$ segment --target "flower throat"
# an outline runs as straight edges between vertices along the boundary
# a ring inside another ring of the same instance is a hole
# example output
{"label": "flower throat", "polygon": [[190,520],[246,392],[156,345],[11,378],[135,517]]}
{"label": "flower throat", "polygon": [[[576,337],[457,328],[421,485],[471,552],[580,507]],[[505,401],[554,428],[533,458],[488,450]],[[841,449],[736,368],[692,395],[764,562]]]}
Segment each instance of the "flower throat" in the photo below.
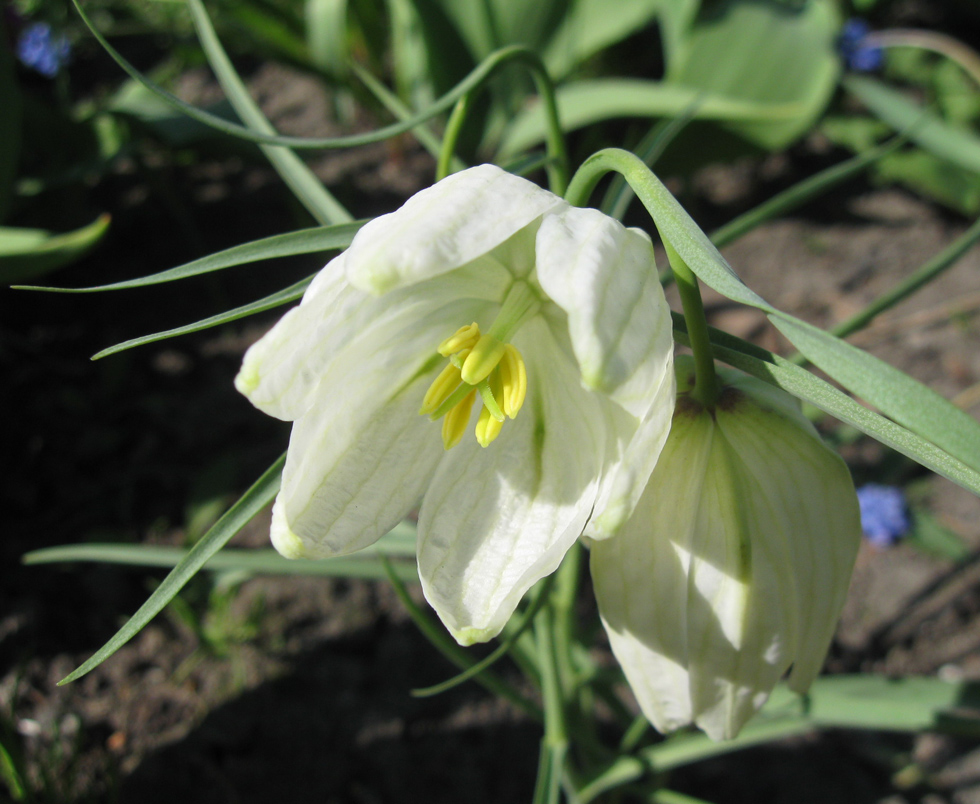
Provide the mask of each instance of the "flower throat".
{"label": "flower throat", "polygon": [[482,407],[475,430],[477,441],[485,448],[497,438],[506,418],[515,418],[525,400],[527,385],[526,366],[520,353],[509,341],[524,322],[538,311],[540,303],[536,293],[522,280],[511,285],[493,325],[483,334],[476,322],[462,327],[438,346],[437,352],[450,360],[426,391],[419,413],[435,420],[443,417],[442,436],[445,449],[449,450],[462,440],[477,394],[481,399]]}

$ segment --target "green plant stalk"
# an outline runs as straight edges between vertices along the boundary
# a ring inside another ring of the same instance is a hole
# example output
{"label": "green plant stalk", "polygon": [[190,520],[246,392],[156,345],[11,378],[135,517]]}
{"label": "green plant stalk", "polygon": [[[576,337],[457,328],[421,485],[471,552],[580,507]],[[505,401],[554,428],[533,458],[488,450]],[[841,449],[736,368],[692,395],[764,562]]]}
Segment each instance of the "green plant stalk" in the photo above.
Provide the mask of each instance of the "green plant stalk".
{"label": "green plant stalk", "polygon": [[527,630],[540,608],[547,603],[554,577],[552,574],[541,581],[531,601],[519,618],[517,626],[506,634],[506,638],[501,643],[492,653],[455,676],[441,683],[424,688],[413,689],[410,694],[414,697],[429,697],[449,690],[476,676],[494,664],[501,658],[514,650],[515,644]]}
{"label": "green plant stalk", "polygon": [[[351,63],[351,68],[354,73],[374,96],[399,120],[409,120],[412,116],[412,110],[403,103],[398,96],[391,91],[367,70],[357,63]],[[425,149],[435,158],[439,158],[441,150],[440,141],[427,125],[417,125],[412,132]],[[460,159],[452,159],[452,171],[463,170],[465,166]]]}
{"label": "green plant stalk", "polygon": [[907,141],[905,136],[896,136],[873,149],[810,176],[739,216],[710,234],[711,241],[719,249],[737,240],[766,221],[797,208],[806,202],[868,168],[875,162],[896,150]]}
{"label": "green plant stalk", "polygon": [[544,734],[542,739],[537,782],[534,795],[533,804],[558,804],[561,788],[561,781],[568,742],[565,708],[557,656],[553,613],[550,602],[539,611],[535,621],[535,635],[538,649],[544,707]]}
{"label": "green plant stalk", "polygon": [[[186,0],[199,38],[211,65],[230,102],[246,124],[251,128],[266,134],[277,133],[251,97],[227,56],[216,34],[201,0]],[[296,197],[320,224],[344,223],[354,221],[353,217],[323,185],[299,157],[290,149],[276,146],[260,145],[262,150],[280,176]]]}
{"label": "green plant stalk", "polygon": [[438,157],[436,172],[436,181],[440,181],[454,171],[453,164],[456,146],[467,115],[478,90],[473,90],[459,99],[454,107],[447,123]]}
{"label": "green plant stalk", "polygon": [[[509,46],[496,51],[488,56],[465,78],[428,108],[412,117],[365,134],[336,137],[308,137],[286,136],[261,132],[229,121],[223,118],[190,105],[148,79],[118,52],[106,39],[83,9],[79,0],[72,0],[77,12],[96,39],[116,63],[132,78],[152,93],[192,119],[221,132],[247,141],[296,149],[341,149],[379,142],[409,131],[453,107],[456,101],[509,61],[518,59],[540,64],[540,59],[534,51],[523,46]],[[557,104],[545,98],[546,112],[557,120]]]}
{"label": "green plant stalk", "polygon": [[[549,159],[545,166],[551,191],[559,196],[565,192],[568,181],[569,159],[557,107],[554,84],[541,59],[531,51],[521,49],[514,52],[509,59],[524,64],[531,74],[544,107],[547,127],[546,138],[546,148]],[[437,168],[437,180],[449,175],[456,145],[466,118],[476,97],[494,75],[495,70],[486,75],[459,98],[452,112],[445,131]],[[500,67],[507,62],[501,60]]]}
{"label": "green plant stalk", "polygon": [[700,402],[707,409],[712,410],[717,400],[719,388],[715,371],[706,317],[697,278],[668,241],[663,242],[674,277],[677,284],[691,346],[695,361],[695,384],[691,392],[691,397]]}
{"label": "green plant stalk", "polygon": [[831,331],[835,336],[843,338],[865,327],[879,314],[893,307],[953,265],[980,240],[980,218],[971,227],[952,243],[891,289],[877,298],[862,310],[850,318],[836,325]]}
{"label": "green plant stalk", "polygon": [[[671,243],[660,234],[680,292],[684,315],[695,359],[696,381],[691,396],[710,409],[716,402],[718,390],[703,304],[696,276],[679,256]],[[576,206],[583,206],[601,177],[608,172],[617,172],[623,176],[649,213],[659,231],[656,196],[660,189],[659,183],[647,165],[636,155],[620,149],[605,149],[589,157],[575,174],[565,196],[567,201]]]}
{"label": "green plant stalk", "polygon": [[[388,573],[388,577],[396,594],[417,627],[433,646],[451,662],[462,670],[468,669],[474,662],[465,651],[449,638],[445,630],[423,611],[411,598],[404,583],[386,558],[382,557],[383,565]],[[474,679],[490,691],[509,701],[534,720],[541,721],[544,716],[540,708],[507,683],[485,668]]]}

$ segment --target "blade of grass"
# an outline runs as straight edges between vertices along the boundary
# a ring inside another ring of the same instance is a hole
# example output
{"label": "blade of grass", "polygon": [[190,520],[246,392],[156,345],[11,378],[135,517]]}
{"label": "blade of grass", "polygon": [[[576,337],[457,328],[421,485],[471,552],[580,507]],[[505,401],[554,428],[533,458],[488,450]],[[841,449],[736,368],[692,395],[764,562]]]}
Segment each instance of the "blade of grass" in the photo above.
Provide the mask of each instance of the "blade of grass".
{"label": "blade of grass", "polygon": [[137,611],[109,641],[84,663],[57,684],[63,685],[82,677],[111,656],[141,630],[226,543],[272,501],[279,489],[282,469],[286,459],[283,454],[214,525],[174,568]]}
{"label": "blade of grass", "polygon": [[311,276],[289,287],[256,301],[190,324],[168,330],[137,337],[104,349],[92,356],[93,361],[139,346],[211,328],[299,300],[313,279]]}
{"label": "blade of grass", "polygon": [[[833,386],[791,362],[722,331],[709,327],[713,353],[717,359],[783,389],[797,398],[807,401],[838,419],[855,427],[879,441],[976,494],[980,494],[980,473],[920,436],[858,403]],[[687,344],[687,332],[682,316],[672,312],[675,338],[682,343]]]}
{"label": "blade of grass", "polygon": [[65,288],[42,286],[15,286],[16,289],[66,293],[88,293],[135,288],[183,279],[235,266],[274,258],[341,249],[349,246],[357,232],[367,221],[360,220],[350,223],[310,228],[268,237],[235,246],[155,274],[105,285],[79,288]]}
{"label": "blade of grass", "polygon": [[[208,60],[229,100],[242,120],[251,128],[266,134],[277,133],[248,92],[220,43],[201,0],[186,0],[199,38]],[[354,218],[323,185],[317,177],[293,151],[280,146],[259,145],[279,175],[298,199],[316,220],[323,224],[350,222]]]}
{"label": "blade of grass", "polygon": [[[389,570],[389,579],[396,594],[417,627],[435,648],[460,669],[465,670],[475,663],[466,651],[461,648],[448,636],[447,632],[417,605],[402,582],[390,567],[390,563],[382,556],[383,563]],[[491,671],[484,669],[474,679],[490,691],[509,701],[533,719],[539,721],[543,720],[543,713],[540,707],[525,697],[518,691]]]}

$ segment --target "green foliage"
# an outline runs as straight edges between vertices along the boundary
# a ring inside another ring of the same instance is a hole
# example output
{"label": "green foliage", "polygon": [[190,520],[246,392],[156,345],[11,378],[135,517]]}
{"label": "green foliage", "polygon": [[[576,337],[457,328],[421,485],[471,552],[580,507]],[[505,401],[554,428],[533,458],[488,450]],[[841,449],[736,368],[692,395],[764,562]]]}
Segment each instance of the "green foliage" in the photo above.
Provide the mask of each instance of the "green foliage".
{"label": "green foliage", "polygon": [[102,215],[90,224],[75,231],[63,234],[55,234],[43,230],[6,227],[0,227],[0,283],[7,284],[21,282],[42,276],[75,260],[90,250],[103,236],[109,228],[109,215]]}

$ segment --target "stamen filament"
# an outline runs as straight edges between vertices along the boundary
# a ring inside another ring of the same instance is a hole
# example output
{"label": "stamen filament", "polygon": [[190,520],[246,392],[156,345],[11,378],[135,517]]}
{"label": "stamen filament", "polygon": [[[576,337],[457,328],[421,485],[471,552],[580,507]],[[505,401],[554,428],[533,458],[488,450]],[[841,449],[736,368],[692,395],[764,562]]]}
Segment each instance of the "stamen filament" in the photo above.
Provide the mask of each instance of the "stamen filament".
{"label": "stamen filament", "polygon": [[496,317],[487,334],[502,343],[509,342],[517,331],[526,320],[538,312],[540,305],[540,298],[525,280],[518,280],[511,285]]}
{"label": "stamen filament", "polygon": [[471,386],[465,383],[461,383],[430,415],[430,420],[435,421],[445,415],[464,399],[467,394],[475,389]]}
{"label": "stamen filament", "polygon": [[[484,407],[488,410],[491,416],[498,421],[503,422],[505,418],[505,415],[497,401],[497,397],[502,399],[502,395],[499,386],[499,382],[491,384],[489,380],[483,380],[476,386],[481,396]],[[493,391],[496,387],[496,393]]]}

